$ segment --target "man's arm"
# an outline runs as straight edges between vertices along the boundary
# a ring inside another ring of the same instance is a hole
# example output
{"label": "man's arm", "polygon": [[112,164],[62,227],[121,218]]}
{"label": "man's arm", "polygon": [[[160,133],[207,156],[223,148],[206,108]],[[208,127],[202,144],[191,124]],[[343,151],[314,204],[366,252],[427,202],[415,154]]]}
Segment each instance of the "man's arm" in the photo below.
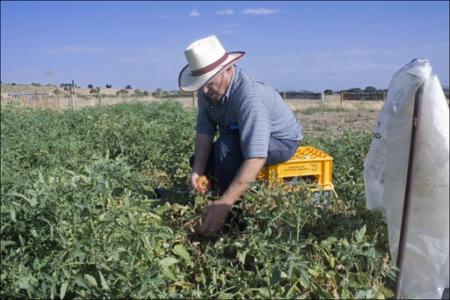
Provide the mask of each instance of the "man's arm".
{"label": "man's arm", "polygon": [[223,226],[230,211],[232,206],[241,196],[246,191],[249,182],[253,181],[262,167],[263,167],[266,161],[266,158],[251,158],[244,161],[235,177],[228,188],[222,196],[222,198],[209,204],[205,213],[203,223],[197,231],[197,233],[207,236],[211,236],[217,233]]}
{"label": "man's arm", "polygon": [[246,190],[249,182],[254,181],[258,173],[264,165],[266,161],[266,158],[251,158],[244,161],[235,177],[228,188],[222,196],[222,198],[218,201],[222,201],[225,204],[232,206],[241,196]]}
{"label": "man's arm", "polygon": [[213,136],[210,135],[197,133],[195,141],[195,152],[193,168],[192,167],[191,183],[194,188],[196,185],[196,179],[200,176],[204,174],[206,166],[212,147],[213,140]]}

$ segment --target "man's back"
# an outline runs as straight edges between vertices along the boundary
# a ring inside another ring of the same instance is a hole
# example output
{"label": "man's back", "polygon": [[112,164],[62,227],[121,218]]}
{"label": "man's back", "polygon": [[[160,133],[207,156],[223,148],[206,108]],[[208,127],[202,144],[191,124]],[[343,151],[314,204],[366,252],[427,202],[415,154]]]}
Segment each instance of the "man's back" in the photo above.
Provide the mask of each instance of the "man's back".
{"label": "man's back", "polygon": [[229,96],[230,106],[229,111],[231,122],[235,122],[238,126],[241,138],[241,145],[244,157],[264,157],[267,153],[267,147],[270,137],[282,140],[300,141],[302,137],[301,132],[301,126],[295,116],[281,97],[277,91],[273,88],[253,79],[249,74],[237,66],[232,83],[230,87]]}

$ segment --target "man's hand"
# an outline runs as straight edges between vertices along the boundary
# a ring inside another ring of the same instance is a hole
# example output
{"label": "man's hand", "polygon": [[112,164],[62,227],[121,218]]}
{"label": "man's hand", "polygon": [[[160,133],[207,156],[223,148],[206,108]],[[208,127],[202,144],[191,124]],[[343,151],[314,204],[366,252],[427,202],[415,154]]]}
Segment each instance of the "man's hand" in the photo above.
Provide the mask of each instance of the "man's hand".
{"label": "man's hand", "polygon": [[202,194],[203,194],[208,190],[209,186],[209,182],[206,176],[203,175],[201,176],[194,172],[191,175],[191,184],[193,188]]}
{"label": "man's hand", "polygon": [[264,166],[266,159],[264,158],[252,158],[244,161],[237,174],[226,191],[222,196],[220,200],[215,201],[208,206],[203,216],[203,224],[196,230],[198,234],[206,236],[213,236],[223,227],[227,217],[231,210],[232,206],[241,196],[247,188],[249,182],[255,179],[260,169]]}
{"label": "man's hand", "polygon": [[200,176],[198,173],[194,172],[191,175],[191,184],[192,188],[197,189],[197,181]]}
{"label": "man's hand", "polygon": [[213,142],[213,136],[211,135],[201,134],[197,133],[196,135],[195,148],[194,161],[192,169],[191,179],[191,186],[197,190],[197,181],[200,176],[204,174],[209,156],[212,148]]}
{"label": "man's hand", "polygon": [[228,216],[231,210],[231,205],[227,204],[221,200],[217,200],[209,204],[206,210],[203,215],[203,221],[199,228],[197,228],[196,233],[205,236],[213,236],[219,232],[223,227]]}

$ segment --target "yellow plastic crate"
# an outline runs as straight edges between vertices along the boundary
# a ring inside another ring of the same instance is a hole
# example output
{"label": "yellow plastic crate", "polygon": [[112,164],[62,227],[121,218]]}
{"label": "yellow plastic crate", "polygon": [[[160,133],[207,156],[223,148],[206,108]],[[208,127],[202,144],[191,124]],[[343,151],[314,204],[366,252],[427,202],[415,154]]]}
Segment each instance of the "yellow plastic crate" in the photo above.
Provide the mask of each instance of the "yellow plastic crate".
{"label": "yellow plastic crate", "polygon": [[311,187],[311,190],[318,190],[317,186],[322,190],[334,190],[334,187],[332,183],[332,164],[333,158],[325,152],[310,146],[303,146],[298,148],[296,152],[292,158],[285,162],[265,167],[261,170],[257,177],[258,180],[268,180],[270,185],[276,183],[282,183],[292,178],[303,177],[307,176],[314,179],[316,188]]}

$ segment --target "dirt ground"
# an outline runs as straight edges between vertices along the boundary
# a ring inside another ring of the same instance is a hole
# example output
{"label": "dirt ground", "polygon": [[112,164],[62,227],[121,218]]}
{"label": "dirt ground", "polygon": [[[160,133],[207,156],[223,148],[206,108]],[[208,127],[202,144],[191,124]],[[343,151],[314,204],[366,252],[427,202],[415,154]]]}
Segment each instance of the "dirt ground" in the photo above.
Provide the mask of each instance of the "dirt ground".
{"label": "dirt ground", "polygon": [[288,103],[291,108],[295,113],[302,125],[304,133],[316,135],[323,133],[331,134],[333,136],[338,136],[342,134],[347,130],[369,132],[373,132],[376,125],[379,113],[383,104],[381,101],[345,101],[342,103],[335,99],[326,100],[322,103],[302,101],[292,102]]}

